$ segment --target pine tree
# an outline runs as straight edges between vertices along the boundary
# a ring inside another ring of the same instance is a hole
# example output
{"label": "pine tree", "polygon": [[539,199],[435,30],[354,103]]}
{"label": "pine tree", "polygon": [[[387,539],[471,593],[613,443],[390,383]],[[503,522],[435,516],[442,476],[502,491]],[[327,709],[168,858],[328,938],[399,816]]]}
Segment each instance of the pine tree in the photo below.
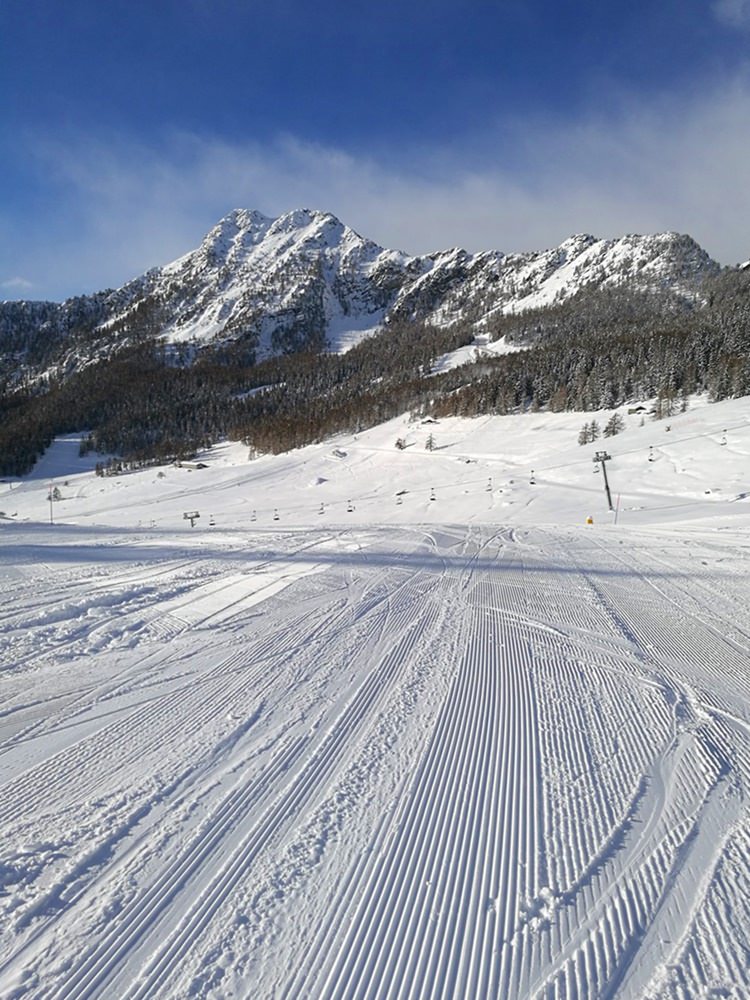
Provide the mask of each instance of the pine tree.
{"label": "pine tree", "polygon": [[612,413],[605,426],[603,432],[604,437],[609,437],[614,436],[619,433],[624,429],[624,421],[622,417],[618,412]]}

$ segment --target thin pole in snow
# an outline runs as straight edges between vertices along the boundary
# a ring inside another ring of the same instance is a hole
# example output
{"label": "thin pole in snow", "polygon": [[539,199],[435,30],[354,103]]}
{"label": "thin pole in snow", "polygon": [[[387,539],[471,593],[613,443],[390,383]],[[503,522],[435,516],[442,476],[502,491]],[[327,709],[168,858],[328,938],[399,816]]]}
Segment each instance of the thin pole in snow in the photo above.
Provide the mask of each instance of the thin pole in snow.
{"label": "thin pole in snow", "polygon": [[594,463],[600,463],[602,468],[608,505],[610,511],[614,510],[612,502],[611,493],[608,481],[606,466],[606,462],[611,460],[611,456],[605,451],[597,451],[593,459]]}

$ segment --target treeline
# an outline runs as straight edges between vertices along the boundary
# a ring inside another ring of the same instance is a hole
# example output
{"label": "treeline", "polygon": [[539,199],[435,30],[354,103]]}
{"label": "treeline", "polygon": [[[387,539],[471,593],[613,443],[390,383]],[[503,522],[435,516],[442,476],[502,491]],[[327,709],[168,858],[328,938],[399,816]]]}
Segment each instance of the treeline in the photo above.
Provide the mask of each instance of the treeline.
{"label": "treeline", "polygon": [[87,431],[86,446],[134,462],[181,459],[225,436],[243,441],[259,452],[276,453],[321,440],[338,432],[356,432],[409,410],[438,416],[506,413],[524,409],[583,410],[611,409],[635,399],[657,398],[659,412],[668,413],[679,398],[706,391],[714,400],[750,394],[750,273],[730,270],[705,284],[705,300],[694,307],[663,295],[589,289],[553,308],[497,318],[493,333],[527,349],[486,359],[431,377],[430,366],[439,356],[471,342],[474,328],[466,322],[444,330],[417,322],[397,321],[342,356],[305,352],[254,364],[253,347],[243,341],[198,350],[173,350],[150,338],[65,378],[51,378],[45,387],[0,392],[0,475],[18,475],[28,471],[56,434]]}
{"label": "treeline", "polygon": [[[530,316],[512,318],[507,325],[517,335],[519,323],[524,323],[526,336],[534,337],[535,348],[477,365],[477,376],[467,381],[460,373],[442,379],[441,395],[432,408],[436,415],[473,415],[549,407],[552,411],[610,409],[632,400],[655,397],[668,402],[697,392],[707,392],[713,401],[750,394],[750,275],[742,271],[716,277],[706,288],[707,301],[700,309],[655,308],[644,315],[643,307],[651,297],[611,293],[595,303],[591,311],[583,307],[591,293],[537,316],[536,325]],[[619,299],[622,307],[613,309],[606,322],[593,322],[591,314],[615,306]]]}
{"label": "treeline", "polygon": [[277,452],[318,440],[340,429],[365,427],[394,413],[418,395],[415,388],[433,358],[470,341],[469,330],[439,330],[420,324],[395,324],[378,337],[367,340],[344,355],[302,354],[280,357],[255,365],[240,351],[219,347],[202,351],[195,359],[179,355],[152,341],[131,348],[108,360],[91,365],[67,379],[50,379],[44,391],[5,393],[0,399],[0,475],[20,475],[28,471],[56,435],[85,431],[86,447],[104,453],[114,453],[129,461],[183,459],[223,437],[243,439],[261,451]]}

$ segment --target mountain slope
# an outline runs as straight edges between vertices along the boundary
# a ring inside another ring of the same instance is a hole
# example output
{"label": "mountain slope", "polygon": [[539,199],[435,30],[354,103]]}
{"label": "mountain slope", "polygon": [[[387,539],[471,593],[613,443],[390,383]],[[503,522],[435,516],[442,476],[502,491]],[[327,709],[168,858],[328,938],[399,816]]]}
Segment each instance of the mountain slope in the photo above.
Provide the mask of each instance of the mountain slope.
{"label": "mountain slope", "polygon": [[[214,226],[197,249],[114,290],[54,303],[5,303],[0,310],[0,475],[24,473],[57,434],[85,431],[83,446],[142,462],[184,457],[220,438],[242,439],[259,452],[280,452],[341,432],[365,428],[407,411],[439,416],[502,413],[539,408],[592,410],[613,407],[635,399],[654,399],[667,416],[682,398],[703,391],[715,400],[749,393],[750,275],[741,269],[720,269],[691,238],[671,233],[606,240],[580,235],[545,253],[503,255],[498,250],[471,254],[460,248],[420,257],[388,250],[366,240],[331,215],[302,209],[274,219],[239,209]],[[493,357],[484,349],[489,339],[514,353]]]}
{"label": "mountain slope", "polygon": [[301,208],[275,219],[242,209],[231,212],[208,233],[198,248],[166,266],[156,268],[118,288],[61,303],[0,303],[0,372],[11,378],[24,368],[33,376],[47,370],[60,375],[128,344],[160,336],[182,356],[207,345],[232,344],[248,361],[304,350],[345,351],[390,320],[424,321],[439,325],[466,323],[491,331],[499,315],[560,303],[584,288],[621,286],[653,290],[691,299],[699,295],[703,281],[720,268],[690,237],[671,233],[603,240],[585,234],[572,237],[555,249],[537,253],[505,254],[495,250],[471,254],[459,248],[418,257],[385,249],[355,233],[331,214]]}
{"label": "mountain slope", "polygon": [[[705,276],[717,272],[719,267],[690,237],[667,233],[654,236],[628,236],[615,240],[598,240],[592,236],[574,236],[557,248],[540,253],[510,254],[488,251],[472,255],[458,248],[415,258],[399,251],[387,250],[362,237],[330,214],[302,209],[273,220],[241,209],[231,213],[207,234],[199,248],[173,263],[150,273],[143,291],[164,305],[162,332],[170,342],[207,341],[220,337],[255,339],[261,356],[304,346],[324,346],[336,352],[349,346],[391,317],[442,323],[487,320],[492,314],[550,305],[588,286],[627,284],[634,288],[671,289],[687,297],[695,294]],[[142,303],[137,280],[124,287],[130,303],[111,322],[123,323]]]}

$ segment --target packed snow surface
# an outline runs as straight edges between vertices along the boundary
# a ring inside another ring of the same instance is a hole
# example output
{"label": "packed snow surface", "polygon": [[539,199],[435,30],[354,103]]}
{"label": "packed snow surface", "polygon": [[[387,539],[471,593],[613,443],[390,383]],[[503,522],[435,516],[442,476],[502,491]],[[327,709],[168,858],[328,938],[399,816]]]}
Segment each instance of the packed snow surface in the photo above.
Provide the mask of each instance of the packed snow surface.
{"label": "packed snow surface", "polygon": [[483,340],[477,341],[443,355],[432,364],[430,374],[440,374],[466,364],[470,364],[480,360],[484,357],[492,357],[515,352],[525,349],[507,341],[502,337],[495,341]]}
{"label": "packed snow surface", "polygon": [[[28,479],[0,484],[0,658],[0,996],[11,998],[633,998],[747,997],[750,993],[750,495],[750,406],[743,400],[691,408],[665,422],[628,414],[623,434],[580,447],[576,435],[589,414],[543,414],[426,424],[408,418],[289,454],[250,461],[240,445],[219,446],[189,465],[98,478],[72,439],[57,441]],[[610,512],[593,452],[605,448],[615,514]]]}

